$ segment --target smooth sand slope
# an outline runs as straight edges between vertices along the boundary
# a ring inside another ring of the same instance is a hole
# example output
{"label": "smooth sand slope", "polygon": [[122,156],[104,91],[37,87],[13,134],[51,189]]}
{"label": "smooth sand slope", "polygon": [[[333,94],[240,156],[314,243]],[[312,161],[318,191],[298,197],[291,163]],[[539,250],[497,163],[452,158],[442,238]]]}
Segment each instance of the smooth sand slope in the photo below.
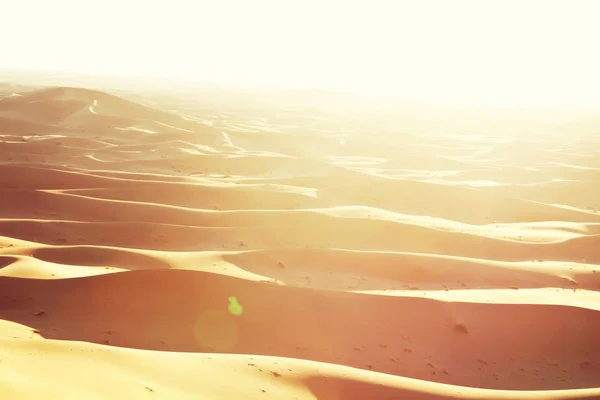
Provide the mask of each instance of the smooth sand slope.
{"label": "smooth sand slope", "polygon": [[76,88],[44,88],[13,94],[7,87],[0,101],[0,398],[13,399],[402,399],[600,399],[600,162],[600,139],[554,134],[527,137],[399,131],[357,132],[341,120],[300,110],[226,111],[199,104],[179,113],[151,108],[108,93]]}

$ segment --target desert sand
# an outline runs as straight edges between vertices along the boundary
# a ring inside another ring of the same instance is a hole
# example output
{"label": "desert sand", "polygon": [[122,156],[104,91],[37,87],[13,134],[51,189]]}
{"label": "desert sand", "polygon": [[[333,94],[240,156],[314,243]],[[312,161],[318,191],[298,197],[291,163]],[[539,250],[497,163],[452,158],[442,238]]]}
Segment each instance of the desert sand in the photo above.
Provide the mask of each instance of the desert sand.
{"label": "desert sand", "polygon": [[179,105],[174,96],[126,95],[73,87],[22,88],[4,84],[0,104],[0,399],[8,399],[425,399],[600,399],[600,136],[561,130],[504,130],[490,124],[488,131],[447,132],[440,120],[419,131],[408,119],[397,130],[382,123],[372,128],[359,114],[327,113],[278,105]]}

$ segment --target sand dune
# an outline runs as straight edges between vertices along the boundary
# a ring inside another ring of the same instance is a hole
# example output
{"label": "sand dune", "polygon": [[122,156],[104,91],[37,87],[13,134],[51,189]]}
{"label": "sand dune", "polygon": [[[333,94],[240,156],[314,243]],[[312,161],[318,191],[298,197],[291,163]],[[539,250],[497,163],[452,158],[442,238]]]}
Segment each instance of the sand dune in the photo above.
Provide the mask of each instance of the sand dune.
{"label": "sand dune", "polygon": [[437,134],[378,129],[375,133],[356,132],[331,116],[303,111],[216,111],[190,106],[179,114],[144,105],[107,93],[82,88],[52,87],[13,94],[8,88],[0,102],[0,397],[10,399],[64,398],[265,399],[600,399],[600,236],[599,169],[600,141],[590,136]]}
{"label": "sand dune", "polygon": [[[600,360],[592,351],[600,324],[597,310],[549,305],[503,304],[482,304],[457,301],[450,303],[415,297],[396,297],[307,289],[253,282],[201,272],[157,270],[129,272],[74,279],[44,280],[5,278],[1,283],[3,296],[9,300],[3,304],[1,317],[39,330],[42,337],[102,343],[125,347],[177,351],[209,351],[246,354],[265,354],[335,363],[386,373],[467,386],[513,389],[587,388],[598,378],[594,368],[582,368],[587,363],[595,366]],[[245,312],[239,319],[226,311],[228,296],[236,295]],[[494,319],[481,323],[482,312],[494,313]],[[513,319],[524,321],[525,325],[514,325]],[[523,371],[512,371],[517,366],[526,366]],[[391,317],[390,310],[402,310]]]}

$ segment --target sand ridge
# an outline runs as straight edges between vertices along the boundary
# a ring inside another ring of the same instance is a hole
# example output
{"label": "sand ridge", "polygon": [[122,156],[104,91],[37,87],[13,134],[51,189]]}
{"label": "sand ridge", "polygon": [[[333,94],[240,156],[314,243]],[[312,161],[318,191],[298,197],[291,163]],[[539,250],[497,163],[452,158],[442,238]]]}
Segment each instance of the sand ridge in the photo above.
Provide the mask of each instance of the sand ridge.
{"label": "sand ridge", "polygon": [[148,99],[147,106],[110,93],[72,87],[49,87],[0,97],[0,398],[13,398],[318,399],[600,399],[600,219],[598,194],[600,142],[592,137],[430,134],[392,130],[365,135],[334,117],[301,109],[220,111],[200,106],[177,113],[160,109],[161,99]]}

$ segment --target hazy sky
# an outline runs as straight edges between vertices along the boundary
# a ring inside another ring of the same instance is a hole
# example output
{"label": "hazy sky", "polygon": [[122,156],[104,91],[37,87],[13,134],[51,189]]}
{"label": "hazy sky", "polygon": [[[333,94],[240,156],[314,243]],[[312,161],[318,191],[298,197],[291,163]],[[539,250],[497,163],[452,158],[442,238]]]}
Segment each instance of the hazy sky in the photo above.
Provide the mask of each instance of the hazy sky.
{"label": "hazy sky", "polygon": [[208,81],[382,91],[410,97],[483,103],[600,104],[600,0],[499,0],[416,0],[412,1],[392,0],[209,0],[0,0],[0,68],[56,69],[126,75],[171,76]]}

